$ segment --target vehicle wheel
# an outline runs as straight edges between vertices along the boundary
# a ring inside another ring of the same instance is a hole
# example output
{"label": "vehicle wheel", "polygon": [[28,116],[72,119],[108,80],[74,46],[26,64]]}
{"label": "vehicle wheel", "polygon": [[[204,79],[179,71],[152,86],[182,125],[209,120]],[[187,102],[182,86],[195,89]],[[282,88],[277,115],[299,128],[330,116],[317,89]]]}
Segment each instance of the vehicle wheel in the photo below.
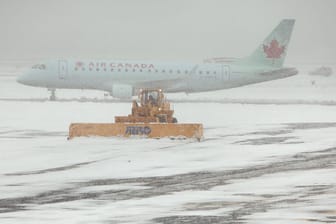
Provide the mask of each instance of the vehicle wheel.
{"label": "vehicle wheel", "polygon": [[158,118],[160,123],[167,123],[167,117],[163,115],[159,115]]}

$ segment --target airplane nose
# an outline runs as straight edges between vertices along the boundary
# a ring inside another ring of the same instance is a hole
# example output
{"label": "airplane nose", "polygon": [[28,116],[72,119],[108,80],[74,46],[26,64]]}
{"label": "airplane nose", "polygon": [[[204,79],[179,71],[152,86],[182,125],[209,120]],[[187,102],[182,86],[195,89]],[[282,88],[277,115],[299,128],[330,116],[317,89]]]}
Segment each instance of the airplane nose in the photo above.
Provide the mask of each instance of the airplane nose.
{"label": "airplane nose", "polygon": [[20,74],[17,78],[16,80],[18,83],[25,84],[26,83],[25,80],[25,74]]}
{"label": "airplane nose", "polygon": [[18,76],[16,80],[18,83],[26,85],[32,85],[32,81],[30,75],[30,74],[28,71],[27,73],[23,73]]}

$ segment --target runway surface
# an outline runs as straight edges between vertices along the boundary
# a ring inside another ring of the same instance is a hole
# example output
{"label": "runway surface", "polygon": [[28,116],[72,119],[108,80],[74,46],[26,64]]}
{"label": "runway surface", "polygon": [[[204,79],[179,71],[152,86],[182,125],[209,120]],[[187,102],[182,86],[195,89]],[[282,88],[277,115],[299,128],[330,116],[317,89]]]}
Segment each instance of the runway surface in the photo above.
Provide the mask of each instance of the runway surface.
{"label": "runway surface", "polygon": [[[248,87],[235,90],[217,92],[214,96],[209,93],[186,96],[181,94],[168,95],[174,102],[176,116],[180,122],[200,122],[204,124],[205,134],[203,141],[162,139],[158,140],[135,138],[126,139],[114,138],[78,138],[70,141],[66,140],[69,123],[74,122],[112,122],[114,116],[130,113],[130,102],[117,102],[113,99],[106,98],[99,92],[59,91],[59,101],[53,102],[47,101],[47,91],[18,85],[13,77],[0,77],[0,119],[0,223],[336,223],[336,108],[332,85],[334,79],[319,78],[317,82],[322,86],[311,86],[309,77],[293,77],[295,84],[290,80]],[[317,94],[309,95],[311,91]]]}

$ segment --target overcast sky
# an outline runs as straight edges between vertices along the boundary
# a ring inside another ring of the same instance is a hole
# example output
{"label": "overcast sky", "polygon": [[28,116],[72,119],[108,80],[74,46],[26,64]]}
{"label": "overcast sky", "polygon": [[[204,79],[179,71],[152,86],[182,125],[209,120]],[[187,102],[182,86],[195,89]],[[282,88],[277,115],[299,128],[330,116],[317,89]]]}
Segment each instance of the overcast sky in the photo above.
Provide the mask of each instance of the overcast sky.
{"label": "overcast sky", "polygon": [[45,59],[59,57],[86,58],[127,59],[146,59],[196,61],[201,61],[205,58],[222,56],[231,57],[244,57],[251,53],[283,18],[292,18],[297,19],[288,53],[287,63],[304,62],[336,62],[336,0],[165,0],[42,0],[0,0],[0,24],[1,28],[0,43],[0,60],[23,59]]}

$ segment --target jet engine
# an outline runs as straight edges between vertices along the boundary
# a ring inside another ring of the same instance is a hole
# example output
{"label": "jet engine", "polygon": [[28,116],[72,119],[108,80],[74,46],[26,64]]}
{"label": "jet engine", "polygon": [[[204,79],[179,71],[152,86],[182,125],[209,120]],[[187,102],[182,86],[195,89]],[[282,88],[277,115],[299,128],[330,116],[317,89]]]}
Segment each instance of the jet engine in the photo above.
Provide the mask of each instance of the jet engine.
{"label": "jet engine", "polygon": [[111,96],[122,99],[128,99],[132,97],[134,92],[134,90],[132,86],[131,85],[123,84],[114,84],[112,87]]}

